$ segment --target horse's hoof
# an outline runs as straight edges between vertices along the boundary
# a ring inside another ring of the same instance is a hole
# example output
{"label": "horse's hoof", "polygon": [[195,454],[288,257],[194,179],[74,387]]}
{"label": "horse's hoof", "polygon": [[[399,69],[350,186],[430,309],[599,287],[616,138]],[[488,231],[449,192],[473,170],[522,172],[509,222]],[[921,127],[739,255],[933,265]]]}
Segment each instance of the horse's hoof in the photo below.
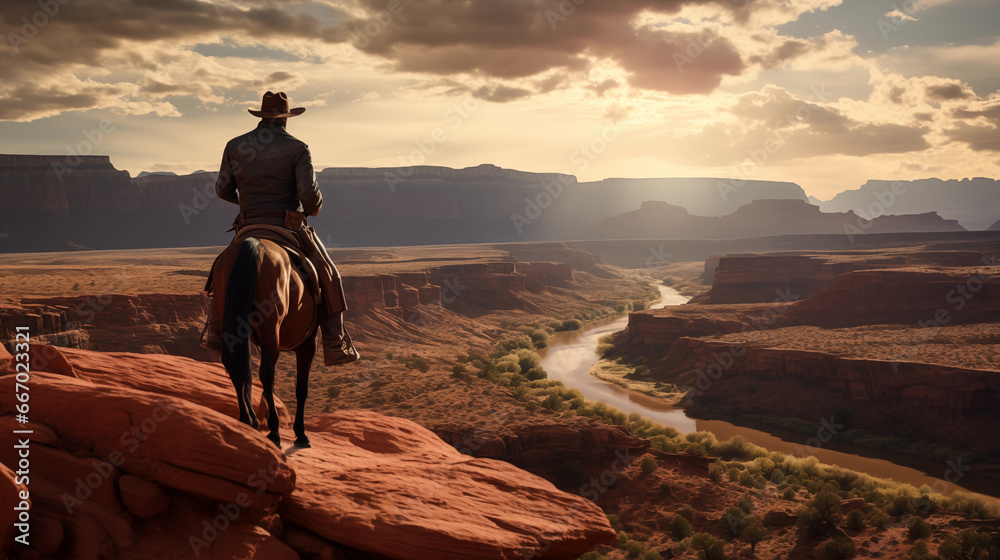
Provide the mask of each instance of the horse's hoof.
{"label": "horse's hoof", "polygon": [[295,447],[306,448],[310,448],[311,444],[309,438],[303,435],[295,439],[294,443]]}
{"label": "horse's hoof", "polygon": [[276,435],[271,435],[267,436],[270,441],[280,449],[281,449],[281,443],[280,436]]}

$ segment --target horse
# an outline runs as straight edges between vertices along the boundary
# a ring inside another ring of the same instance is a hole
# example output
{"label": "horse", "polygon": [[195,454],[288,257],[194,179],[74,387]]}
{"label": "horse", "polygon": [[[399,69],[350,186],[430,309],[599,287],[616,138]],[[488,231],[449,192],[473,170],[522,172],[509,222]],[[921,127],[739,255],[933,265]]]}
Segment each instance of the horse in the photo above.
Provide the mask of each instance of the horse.
{"label": "horse", "polygon": [[255,342],[260,350],[259,376],[268,408],[269,439],[280,448],[279,422],[273,395],[276,362],[280,351],[291,350],[296,353],[296,410],[294,423],[295,447],[310,447],[304,428],[304,409],[308,391],[309,372],[315,353],[318,324],[317,301],[285,250],[274,241],[250,236],[238,243],[229,245],[217,259],[213,273],[217,317],[222,317],[222,362],[234,385],[239,407],[239,420],[255,428],[260,425],[252,406],[251,342]]}

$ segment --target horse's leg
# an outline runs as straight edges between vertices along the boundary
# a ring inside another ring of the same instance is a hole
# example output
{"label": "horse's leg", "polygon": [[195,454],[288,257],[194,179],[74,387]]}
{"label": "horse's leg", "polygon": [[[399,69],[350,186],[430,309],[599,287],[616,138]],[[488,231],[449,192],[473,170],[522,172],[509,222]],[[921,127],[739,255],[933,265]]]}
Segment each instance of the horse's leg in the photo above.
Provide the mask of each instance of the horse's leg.
{"label": "horse's leg", "polygon": [[304,425],[304,413],[308,390],[309,374],[316,350],[316,340],[315,334],[296,349],[296,367],[297,371],[296,384],[296,413],[293,426],[296,437],[295,442],[296,447],[311,447],[309,439],[306,435]]}
{"label": "horse's leg", "polygon": [[267,419],[269,431],[268,439],[281,449],[279,429],[279,420],[274,400],[275,367],[279,354],[276,333],[273,340],[262,341],[259,376],[263,389],[264,398],[268,406],[268,415]]}
{"label": "horse's leg", "polygon": [[242,396],[243,406],[247,411],[248,417],[248,422],[254,429],[258,428],[260,423],[256,415],[253,404],[252,392],[253,388],[252,367],[252,356],[250,360],[251,368],[250,376],[246,381],[243,386]]}

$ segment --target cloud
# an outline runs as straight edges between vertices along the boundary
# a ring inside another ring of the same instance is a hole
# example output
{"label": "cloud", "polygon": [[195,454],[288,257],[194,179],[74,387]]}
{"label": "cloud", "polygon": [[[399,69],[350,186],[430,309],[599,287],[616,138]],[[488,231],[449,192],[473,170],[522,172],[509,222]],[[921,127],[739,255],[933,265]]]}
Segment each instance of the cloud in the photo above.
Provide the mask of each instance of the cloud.
{"label": "cloud", "polygon": [[530,96],[532,92],[526,89],[510,87],[501,85],[495,86],[483,86],[473,92],[474,97],[488,101],[500,103],[504,103]]}
{"label": "cloud", "polygon": [[933,85],[927,87],[926,92],[928,96],[934,99],[944,101],[966,99],[975,95],[961,83],[954,82],[945,84]]}
{"label": "cloud", "polygon": [[947,131],[950,137],[958,141],[966,143],[972,150],[1000,152],[1000,95],[984,100],[980,100],[968,106],[954,110],[953,115],[958,121]]}
{"label": "cloud", "polygon": [[[192,50],[195,45],[222,42],[222,36],[252,38],[259,42],[285,37],[330,43],[344,40],[347,35],[336,20],[344,12],[321,3],[289,2],[290,9],[281,9],[262,2],[223,7],[195,0],[162,0],[155,2],[139,0],[76,0],[62,6],[53,16],[37,17],[38,4],[0,0],[0,19],[10,31],[5,38],[17,52],[0,58],[0,74],[6,78],[0,86],[0,119],[31,120],[70,111],[114,107],[123,112],[132,113],[144,110],[160,115],[180,115],[175,106],[159,101],[168,96],[189,96],[204,103],[226,101],[224,90],[235,88],[257,89],[272,86],[288,87],[302,83],[302,77],[291,71],[267,70],[267,65],[236,71]],[[45,24],[26,26],[21,18]],[[321,14],[331,21],[320,21]]]}
{"label": "cloud", "polygon": [[[720,0],[641,0],[633,2],[574,2],[555,0],[509,0],[501,4],[488,0],[470,0],[463,2],[428,0],[413,8],[406,5],[380,25],[367,28],[385,6],[384,0],[358,0],[368,15],[344,23],[355,46],[361,51],[391,62],[395,71],[453,76],[462,74],[513,81],[555,70],[584,76],[600,62],[612,61],[627,73],[627,82],[635,88],[679,94],[706,94],[719,87],[724,76],[737,76],[747,67],[739,51],[728,38],[708,30],[716,24],[683,30],[663,29],[663,18],[676,18],[681,11],[692,6],[704,9],[701,21],[716,22],[757,10],[757,2],[736,2]],[[771,65],[796,55],[803,47],[795,40],[774,55]],[[775,3],[761,2],[769,10],[777,9]],[[823,1],[809,4],[828,5],[832,2]]]}

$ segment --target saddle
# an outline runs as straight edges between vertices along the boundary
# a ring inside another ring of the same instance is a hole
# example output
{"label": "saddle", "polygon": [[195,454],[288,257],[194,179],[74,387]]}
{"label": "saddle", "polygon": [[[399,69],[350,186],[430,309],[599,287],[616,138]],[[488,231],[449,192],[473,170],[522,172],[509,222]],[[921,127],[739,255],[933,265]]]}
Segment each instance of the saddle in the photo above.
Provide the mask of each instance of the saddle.
{"label": "saddle", "polygon": [[[273,241],[285,250],[292,262],[293,267],[305,283],[317,302],[321,301],[322,293],[320,286],[319,275],[313,263],[306,255],[304,247],[296,232],[279,226],[264,224],[254,224],[245,226],[240,229],[230,245],[242,243],[244,239],[251,237]],[[210,269],[205,289],[209,296],[213,295],[214,287],[213,283],[214,269],[219,258],[217,256]]]}

